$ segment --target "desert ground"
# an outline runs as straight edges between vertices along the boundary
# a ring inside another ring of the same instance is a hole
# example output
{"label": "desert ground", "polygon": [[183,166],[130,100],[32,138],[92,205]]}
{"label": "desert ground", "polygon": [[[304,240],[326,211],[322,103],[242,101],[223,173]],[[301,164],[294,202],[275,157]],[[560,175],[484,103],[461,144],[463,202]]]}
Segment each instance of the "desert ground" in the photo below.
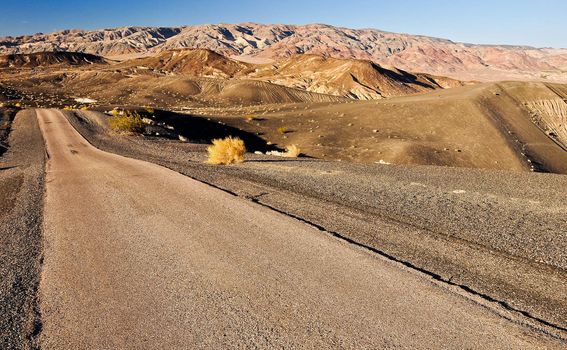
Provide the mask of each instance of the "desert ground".
{"label": "desert ground", "polygon": [[[0,244],[2,279],[0,286],[0,337],[4,348],[298,348],[442,348],[561,349],[567,346],[567,84],[545,81],[475,81],[386,67],[368,60],[315,55],[291,55],[280,60],[243,59],[205,49],[173,48],[131,57],[73,52],[16,53],[0,57]],[[207,165],[207,149],[213,140],[229,136],[241,138],[246,146],[245,162],[229,165]],[[131,113],[141,117],[142,127],[119,133],[112,122]],[[300,148],[300,157],[279,157],[291,144]]]}

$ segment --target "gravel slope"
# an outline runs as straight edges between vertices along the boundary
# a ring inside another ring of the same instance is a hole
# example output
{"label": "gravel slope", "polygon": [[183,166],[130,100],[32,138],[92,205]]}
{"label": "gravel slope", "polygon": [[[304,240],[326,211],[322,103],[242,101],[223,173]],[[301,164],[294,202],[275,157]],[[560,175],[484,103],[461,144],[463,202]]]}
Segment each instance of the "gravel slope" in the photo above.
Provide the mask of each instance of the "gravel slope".
{"label": "gravel slope", "polygon": [[42,249],[42,227],[45,153],[43,141],[34,111],[28,110],[18,113],[12,125],[12,131],[9,138],[9,149],[0,160],[0,277],[0,334],[0,349],[28,349],[33,347],[33,337],[41,328],[37,306],[36,293],[38,288]]}
{"label": "gravel slope", "polygon": [[79,120],[71,113],[67,114],[74,125],[92,143],[102,149],[156,163],[312,223],[323,230],[335,233],[428,273],[433,277],[457,285],[526,315],[563,332],[567,327],[567,236],[567,202],[565,194],[567,177],[561,175],[419,166],[415,167],[347,164],[336,162],[272,159],[250,155],[247,163],[229,167],[212,167],[204,164],[203,146],[131,137],[108,137],[100,122],[94,122],[96,113],[80,113]]}

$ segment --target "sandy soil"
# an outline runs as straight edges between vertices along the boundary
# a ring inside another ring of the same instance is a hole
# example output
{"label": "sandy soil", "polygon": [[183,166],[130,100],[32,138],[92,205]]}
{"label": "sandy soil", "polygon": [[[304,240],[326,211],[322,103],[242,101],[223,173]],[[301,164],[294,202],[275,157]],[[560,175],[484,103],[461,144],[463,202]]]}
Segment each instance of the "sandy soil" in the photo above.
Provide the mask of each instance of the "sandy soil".
{"label": "sandy soil", "polygon": [[[238,108],[198,108],[190,111],[196,114],[204,114],[232,126],[254,133],[282,148],[289,144],[298,144],[305,154],[313,157],[351,162],[435,165],[523,171],[532,170],[567,174],[567,151],[532,121],[533,113],[526,106],[530,101],[541,100],[540,94],[556,95],[541,83],[502,83],[471,86],[378,101],[334,104],[303,104]],[[279,130],[282,126],[287,130],[283,135]],[[562,115],[555,115],[559,122]],[[250,116],[257,119],[249,121]]]}

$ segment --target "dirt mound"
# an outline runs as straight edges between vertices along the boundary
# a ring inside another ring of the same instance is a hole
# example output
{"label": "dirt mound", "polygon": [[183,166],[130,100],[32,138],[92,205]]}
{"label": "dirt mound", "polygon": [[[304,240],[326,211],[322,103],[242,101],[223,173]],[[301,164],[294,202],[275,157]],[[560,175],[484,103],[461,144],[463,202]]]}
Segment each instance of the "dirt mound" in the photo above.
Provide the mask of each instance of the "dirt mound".
{"label": "dirt mound", "polygon": [[58,65],[59,66],[73,66],[99,64],[105,64],[107,63],[105,59],[101,57],[89,54],[70,52],[40,52],[42,53],[22,54],[16,54],[0,56],[0,68],[32,68]]}

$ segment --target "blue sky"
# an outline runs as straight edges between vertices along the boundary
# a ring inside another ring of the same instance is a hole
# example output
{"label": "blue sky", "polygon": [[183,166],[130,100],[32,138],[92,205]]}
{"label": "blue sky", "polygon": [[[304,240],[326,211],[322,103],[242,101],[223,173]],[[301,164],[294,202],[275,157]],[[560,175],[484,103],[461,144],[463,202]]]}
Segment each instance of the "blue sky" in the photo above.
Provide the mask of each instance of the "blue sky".
{"label": "blue sky", "polygon": [[0,0],[0,36],[28,34],[74,28],[93,29],[131,25],[170,26],[211,23],[237,23],[249,21],[261,23],[283,23],[290,24],[323,23],[354,28],[375,28],[390,31],[435,36],[463,42],[495,44],[522,44],[543,47],[567,47],[567,0],[491,0],[389,0],[329,0],[325,1],[295,0],[274,1],[234,0],[203,1],[195,0],[84,0],[45,0],[41,1],[11,0]]}

